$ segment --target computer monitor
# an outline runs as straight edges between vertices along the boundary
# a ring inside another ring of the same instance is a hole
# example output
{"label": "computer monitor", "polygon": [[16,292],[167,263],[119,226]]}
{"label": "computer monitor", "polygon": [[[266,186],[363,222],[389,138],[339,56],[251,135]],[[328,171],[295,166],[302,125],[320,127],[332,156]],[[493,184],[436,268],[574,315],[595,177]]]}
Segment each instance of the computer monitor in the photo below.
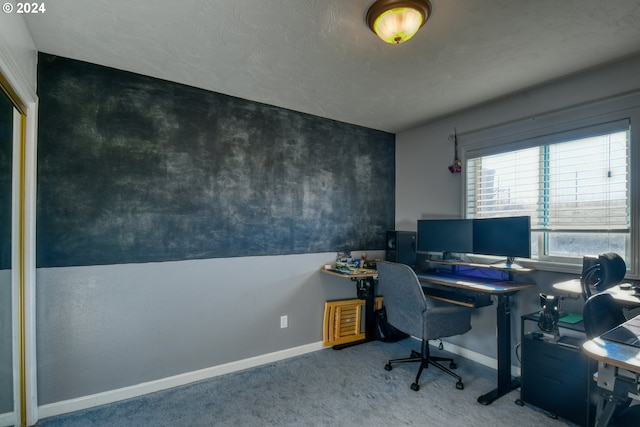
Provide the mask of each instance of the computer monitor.
{"label": "computer monitor", "polygon": [[529,216],[518,216],[516,217],[506,217],[479,219],[473,219],[473,254],[479,254],[501,256],[507,257],[507,261],[506,266],[510,266],[515,258],[531,258],[531,220]]}
{"label": "computer monitor", "polygon": [[443,252],[443,258],[447,258],[450,253],[471,253],[473,250],[473,234],[472,230],[473,224],[472,220],[458,219],[436,219],[432,220],[418,220],[417,227],[417,245],[416,252],[423,254],[431,252]]}

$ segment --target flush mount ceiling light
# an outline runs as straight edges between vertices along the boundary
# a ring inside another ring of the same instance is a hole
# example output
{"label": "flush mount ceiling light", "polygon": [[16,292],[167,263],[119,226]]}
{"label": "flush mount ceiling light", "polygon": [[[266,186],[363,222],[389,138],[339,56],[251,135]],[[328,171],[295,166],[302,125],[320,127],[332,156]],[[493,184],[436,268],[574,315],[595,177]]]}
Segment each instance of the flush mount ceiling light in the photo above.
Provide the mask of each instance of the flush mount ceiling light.
{"label": "flush mount ceiling light", "polygon": [[427,20],[431,14],[432,8],[429,0],[376,0],[370,7],[367,13],[366,18],[367,23],[371,30],[379,36],[384,41],[388,43],[395,44],[403,43],[413,37]]}

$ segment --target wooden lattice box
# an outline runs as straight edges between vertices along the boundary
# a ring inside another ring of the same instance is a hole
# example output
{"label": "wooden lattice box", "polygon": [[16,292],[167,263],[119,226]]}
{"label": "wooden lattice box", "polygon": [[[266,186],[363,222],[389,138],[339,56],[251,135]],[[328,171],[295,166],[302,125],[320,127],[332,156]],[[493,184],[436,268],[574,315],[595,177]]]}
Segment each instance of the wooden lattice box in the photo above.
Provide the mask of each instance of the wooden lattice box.
{"label": "wooden lattice box", "polygon": [[[348,343],[365,339],[365,333],[362,329],[362,315],[365,305],[365,301],[360,299],[351,299],[349,300],[327,301],[325,307],[323,329],[323,342],[324,346],[330,346]],[[377,310],[381,308],[383,299],[381,296],[375,299],[374,309]]]}

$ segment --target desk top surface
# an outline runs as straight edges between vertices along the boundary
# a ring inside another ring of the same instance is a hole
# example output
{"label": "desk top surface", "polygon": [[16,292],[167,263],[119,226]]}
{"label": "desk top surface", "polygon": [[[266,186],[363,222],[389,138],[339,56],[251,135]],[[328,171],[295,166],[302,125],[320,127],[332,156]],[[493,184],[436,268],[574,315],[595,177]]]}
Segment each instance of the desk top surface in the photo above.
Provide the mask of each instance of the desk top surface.
{"label": "desk top surface", "polygon": [[[635,372],[640,373],[640,348],[607,340],[599,337],[586,341],[583,345],[583,349],[588,356],[602,362]],[[627,321],[622,325],[640,326],[640,315]]]}
{"label": "desk top surface", "polygon": [[[468,276],[459,276],[447,274],[430,274],[421,272],[416,274],[420,281],[430,283],[457,288],[493,294],[500,294],[517,292],[524,289],[535,287],[537,285],[530,283],[519,283],[515,282],[494,280]],[[378,275],[377,271],[365,269],[355,269],[353,273],[345,273],[335,270],[322,268],[321,272],[335,276],[347,278],[376,278]]]}
{"label": "desk top surface", "polygon": [[523,283],[508,281],[501,281],[468,276],[461,276],[446,274],[417,273],[417,276],[420,281],[469,290],[493,294],[513,293],[525,289],[537,286],[532,283]]}
{"label": "desk top surface", "polygon": [[349,278],[372,278],[377,277],[378,274],[376,270],[364,269],[355,269],[353,273],[346,273],[335,270],[323,269],[319,270],[324,273],[340,277]]}
{"label": "desk top surface", "polygon": [[[640,304],[640,297],[635,292],[633,288],[629,289],[622,289],[621,286],[625,284],[619,284],[608,289],[602,292],[610,293],[616,300],[628,305],[639,306]],[[576,279],[572,279],[567,281],[554,284],[553,288],[566,293],[582,295],[582,288],[579,277]]]}
{"label": "desk top surface", "polygon": [[472,267],[484,269],[492,269],[515,273],[525,273],[532,272],[533,269],[520,266],[516,264],[497,263],[491,264],[485,264],[461,261],[456,260],[429,259],[425,262],[436,264],[459,266]]}

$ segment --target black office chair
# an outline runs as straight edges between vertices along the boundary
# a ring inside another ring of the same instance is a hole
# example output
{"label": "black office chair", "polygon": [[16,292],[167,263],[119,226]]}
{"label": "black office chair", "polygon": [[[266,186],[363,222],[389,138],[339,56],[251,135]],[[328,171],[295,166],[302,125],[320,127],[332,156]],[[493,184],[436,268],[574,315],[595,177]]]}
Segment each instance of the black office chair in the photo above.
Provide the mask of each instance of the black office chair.
{"label": "black office chair", "polygon": [[589,297],[583,307],[583,317],[585,329],[585,333],[588,339],[594,338],[623,323],[627,320],[624,314],[622,305],[615,300],[611,294],[605,293],[599,293]]}
{"label": "black office chair", "polygon": [[[622,305],[614,299],[612,295],[607,293],[599,293],[588,298],[583,308],[583,316],[586,334],[588,339],[595,338],[623,323],[627,320],[624,314]],[[625,389],[620,387],[612,392],[598,388],[599,395],[598,400],[597,414],[603,413],[598,426],[622,427],[627,426],[637,426],[640,419],[640,405],[630,406],[632,400]],[[635,388],[630,382],[629,387]]]}
{"label": "black office chair", "polygon": [[591,288],[595,288],[598,292],[603,291],[621,282],[624,278],[626,274],[626,264],[622,258],[618,254],[610,252],[602,254],[597,257],[583,256],[583,268],[580,280],[581,280],[582,292],[585,302],[592,295]]}
{"label": "black office chair", "polygon": [[452,358],[435,357],[430,355],[428,340],[463,334],[471,329],[470,321],[471,309],[466,307],[451,305],[436,307],[428,307],[421,285],[414,271],[409,267],[403,264],[387,262],[378,262],[377,267],[379,279],[379,290],[383,297],[389,323],[399,330],[422,340],[421,352],[412,351],[411,356],[407,358],[389,360],[384,368],[390,372],[394,363],[416,362],[420,364],[415,380],[411,385],[411,390],[419,391],[419,382],[423,369],[427,368],[430,364],[447,373],[457,379],[456,388],[464,389],[462,378],[438,362],[447,361],[451,369],[457,368]]}

